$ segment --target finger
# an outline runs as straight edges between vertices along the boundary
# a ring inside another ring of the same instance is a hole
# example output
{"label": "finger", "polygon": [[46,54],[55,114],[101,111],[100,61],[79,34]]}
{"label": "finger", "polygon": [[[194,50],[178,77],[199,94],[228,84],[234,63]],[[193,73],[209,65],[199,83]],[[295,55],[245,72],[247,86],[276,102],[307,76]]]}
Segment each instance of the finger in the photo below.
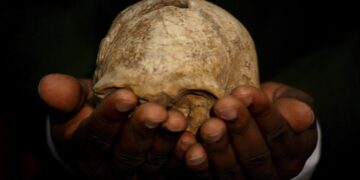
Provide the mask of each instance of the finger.
{"label": "finger", "polygon": [[277,100],[274,105],[276,110],[284,117],[291,128],[295,133],[296,137],[290,141],[297,146],[290,146],[288,153],[287,158],[279,159],[278,162],[278,173],[280,177],[292,177],[298,174],[302,169],[306,161],[311,154],[315,148],[317,140],[317,135],[316,124],[314,114],[312,110],[309,105],[297,99],[284,97]]}
{"label": "finger", "polygon": [[276,179],[277,175],[273,164],[271,155],[266,143],[262,136],[261,132],[258,128],[256,122],[252,118],[247,109],[239,100],[232,96],[228,96],[219,100],[214,106],[214,110],[216,115],[223,118],[226,124],[230,139],[235,152],[237,158],[241,164],[243,169],[247,176],[251,177],[253,179]]}
{"label": "finger", "polygon": [[[74,116],[64,123],[53,123],[51,131],[54,142],[62,144],[66,144],[70,142],[72,140],[74,132],[76,131],[81,123],[92,114],[94,109],[90,106],[85,104]],[[53,116],[52,119],[50,120],[53,120]]]}
{"label": "finger", "polygon": [[49,74],[41,79],[38,86],[39,95],[42,100],[51,108],[48,113],[49,113],[52,124],[52,137],[55,142],[60,143],[64,143],[68,141],[75,130],[83,120],[91,114],[94,109],[85,103],[91,98],[92,94],[91,85],[91,81],[87,80],[78,80],[69,75],[59,74]]}
{"label": "finger", "polygon": [[166,121],[162,124],[162,126],[160,130],[156,136],[153,143],[151,152],[155,154],[162,155],[167,155],[174,150],[176,144],[181,135],[187,127],[187,121],[183,114],[179,112],[174,110],[170,110],[169,112],[168,110],[168,117]]}
{"label": "finger", "polygon": [[209,164],[208,157],[207,158],[206,152],[202,145],[198,143],[197,143],[193,145],[192,145],[185,154],[185,162],[189,170],[192,172],[196,179],[212,179],[212,175],[209,168]]}
{"label": "finger", "polygon": [[311,127],[315,127],[315,121],[314,123],[315,118],[314,113],[312,109],[314,105],[313,99],[306,93],[300,90],[280,83],[271,82],[269,83],[264,83],[261,87],[262,89],[272,102],[277,104],[277,108],[279,111],[285,118],[291,127],[295,132],[301,132]]}
{"label": "finger", "polygon": [[124,174],[132,173],[134,169],[139,167],[146,159],[147,152],[149,152],[154,138],[156,134],[156,128],[166,121],[168,114],[166,110],[162,107],[156,104],[152,103],[147,103],[138,107],[130,121],[127,121],[122,128],[122,130],[119,135],[118,141],[116,142],[115,151],[115,156],[113,162],[114,169],[114,173],[119,174],[126,173]]}
{"label": "finger", "polygon": [[240,100],[242,104],[246,106],[249,110],[253,116],[263,115],[265,110],[268,110],[271,104],[270,100],[269,99],[264,92],[261,91],[261,90],[251,86],[240,86],[236,88],[231,92],[231,96],[232,96]]}
{"label": "finger", "polygon": [[261,131],[266,137],[270,138],[269,140],[277,139],[277,137],[281,136],[288,137],[292,132],[288,126],[286,121],[283,116],[279,113],[271,103],[266,94],[259,90],[255,88],[248,86],[241,86],[232,91],[232,96],[240,99],[247,98],[248,95],[251,100],[251,104],[248,105],[249,111],[256,121]]}
{"label": "finger", "polygon": [[265,83],[261,84],[261,88],[264,93],[265,91],[265,93],[272,103],[273,102],[274,102],[280,98],[293,98],[298,100],[307,104],[311,107],[313,107],[314,103],[314,101],[311,96],[310,96],[306,93],[305,92],[295,88],[288,86],[284,84],[273,82],[267,82],[269,83]]}
{"label": "finger", "polygon": [[189,149],[192,145],[196,144],[196,138],[194,134],[189,131],[184,131],[181,135],[175,146],[175,152],[173,157],[171,158],[164,171],[166,177],[178,179],[185,178],[187,173],[187,170],[184,159],[185,159],[185,154]]}
{"label": "finger", "polygon": [[[272,96],[272,102],[274,105],[274,109],[280,113],[284,118],[290,127],[296,134],[299,145],[303,145],[303,147],[298,147],[296,152],[304,153],[307,158],[306,154],[310,155],[314,148],[316,144],[317,134],[316,128],[316,124],[314,112],[312,108],[314,104],[312,98],[306,93],[298,89],[279,83],[269,82],[271,83],[264,83],[261,87],[265,93],[268,97]],[[302,151],[299,150],[302,149]]]}
{"label": "finger", "polygon": [[125,120],[127,120],[129,115],[133,109],[136,105],[137,101],[136,96],[130,91],[126,89],[120,89],[111,94],[104,99],[93,112],[90,117],[83,121],[79,127],[74,133],[73,137],[72,142],[76,149],[79,150],[78,155],[82,157],[80,159],[88,161],[102,161],[104,157],[100,155],[106,156],[111,149],[114,139],[118,132],[120,127]]}
{"label": "finger", "polygon": [[200,130],[200,134],[203,141],[203,147],[204,147],[209,159],[209,161],[218,179],[245,179],[242,173],[235,154],[229,141],[226,130],[226,126],[222,120],[215,118],[211,118],[204,123]]}
{"label": "finger", "polygon": [[[299,174],[303,169],[306,162],[310,156],[313,152],[315,148],[318,136],[316,129],[312,129],[304,132],[296,136],[291,142],[294,145],[289,145],[286,152],[282,151],[284,152],[273,154],[276,156],[277,172],[278,176],[282,179],[289,179]],[[286,146],[286,145],[282,147],[284,148]]]}
{"label": "finger", "polygon": [[142,165],[141,174],[140,176],[149,179],[157,179],[165,163],[168,162],[173,153],[175,146],[181,134],[187,127],[187,120],[180,112],[173,110],[168,111],[168,116],[167,120],[163,123],[161,128],[157,132],[154,138],[150,152],[147,157],[146,162]]}
{"label": "finger", "polygon": [[92,95],[91,84],[90,80],[78,80],[71,76],[62,74],[49,74],[41,79],[39,83],[38,89],[40,98],[49,106],[63,113],[70,113],[75,112],[81,108],[88,98]]}
{"label": "finger", "polygon": [[175,150],[175,157],[180,160],[184,160],[185,158],[185,154],[191,146],[195,144],[196,142],[196,138],[193,133],[189,132],[191,131],[187,131],[183,133],[180,138],[176,145]]}
{"label": "finger", "polygon": [[293,130],[297,133],[299,133],[303,132],[308,129],[314,127],[315,117],[313,112],[311,108],[305,103],[296,99],[290,98],[281,98],[276,101],[275,106],[278,111],[279,111],[289,124],[292,129]]}

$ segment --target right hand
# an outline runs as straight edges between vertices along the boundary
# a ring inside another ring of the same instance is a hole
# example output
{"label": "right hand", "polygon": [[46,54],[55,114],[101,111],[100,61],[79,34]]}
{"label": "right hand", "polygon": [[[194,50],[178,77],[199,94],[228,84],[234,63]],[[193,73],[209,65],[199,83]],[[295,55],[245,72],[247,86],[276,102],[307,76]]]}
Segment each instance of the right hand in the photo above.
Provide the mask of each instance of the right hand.
{"label": "right hand", "polygon": [[135,95],[131,90],[125,89],[120,89],[111,93],[98,105],[94,107],[91,102],[93,96],[91,80],[78,80],[68,75],[56,74],[51,74],[42,78],[39,84],[39,94],[41,98],[51,109],[50,119],[52,120],[52,138],[61,157],[67,163],[76,170],[87,176],[107,179],[139,177],[155,178],[158,177],[162,168],[172,155],[178,139],[187,126],[187,122],[184,116],[179,112],[171,110],[167,110],[157,104],[149,103],[138,105],[138,101]]}

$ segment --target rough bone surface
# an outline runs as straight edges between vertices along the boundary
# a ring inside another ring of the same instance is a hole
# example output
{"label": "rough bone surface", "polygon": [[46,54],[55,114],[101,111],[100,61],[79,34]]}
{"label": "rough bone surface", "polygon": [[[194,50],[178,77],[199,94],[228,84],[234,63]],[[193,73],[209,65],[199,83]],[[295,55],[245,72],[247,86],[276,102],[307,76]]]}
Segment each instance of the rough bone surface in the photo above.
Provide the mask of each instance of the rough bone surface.
{"label": "rough bone surface", "polygon": [[209,110],[216,100],[229,94],[234,87],[241,85],[251,85],[257,87],[259,83],[257,59],[254,44],[248,32],[240,22],[222,8],[204,0],[143,0],[129,7],[120,13],[114,20],[107,35],[101,42],[97,60],[97,66],[94,76],[94,92],[101,99],[114,89],[119,88],[130,88],[139,98],[141,102],[156,102],[167,108],[173,108],[182,112],[189,120],[189,130],[195,133],[197,129],[209,116]]}

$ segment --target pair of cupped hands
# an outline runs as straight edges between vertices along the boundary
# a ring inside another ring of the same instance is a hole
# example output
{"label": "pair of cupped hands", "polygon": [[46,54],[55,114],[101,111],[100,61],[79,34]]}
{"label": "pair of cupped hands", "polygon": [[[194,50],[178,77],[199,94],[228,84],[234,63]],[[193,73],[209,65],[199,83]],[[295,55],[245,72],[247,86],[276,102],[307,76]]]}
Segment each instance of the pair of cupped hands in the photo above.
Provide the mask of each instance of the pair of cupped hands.
{"label": "pair of cupped hands", "polygon": [[39,95],[48,107],[51,121],[52,138],[63,161],[78,173],[85,176],[106,179],[148,179],[169,178],[174,179],[187,178],[221,179],[288,179],[297,175],[302,169],[306,161],[315,149],[317,138],[316,125],[312,108],[312,98],[303,91],[278,83],[271,82],[262,84],[260,89],[248,86],[240,86],[234,89],[230,95],[217,100],[210,113],[211,117],[199,129],[196,136],[186,130],[187,120],[180,112],[152,103],[139,104],[137,97],[130,89],[119,89],[112,92],[99,104],[95,107],[93,103],[92,81],[61,74],[50,74],[42,78],[39,84]]}

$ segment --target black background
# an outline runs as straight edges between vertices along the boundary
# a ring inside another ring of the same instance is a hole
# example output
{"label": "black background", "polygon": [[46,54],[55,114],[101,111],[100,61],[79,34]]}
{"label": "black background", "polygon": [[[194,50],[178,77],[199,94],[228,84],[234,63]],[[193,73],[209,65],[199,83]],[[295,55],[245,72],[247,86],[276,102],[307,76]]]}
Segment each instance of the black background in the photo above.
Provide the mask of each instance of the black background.
{"label": "black background", "polygon": [[[219,5],[237,17],[247,28],[254,39],[257,48],[260,66],[261,81],[272,80],[282,82],[304,90],[311,94],[316,100],[315,110],[322,127],[322,157],[313,179],[332,178],[346,179],[357,176],[359,153],[358,149],[360,133],[360,119],[356,114],[359,110],[360,75],[359,54],[359,31],[358,6],[346,1],[325,2],[317,1],[290,1],[286,2],[274,1],[265,2],[245,0],[213,0],[212,2]],[[2,43],[0,65],[1,88],[0,129],[0,179],[38,179],[42,178],[61,179],[69,176],[60,165],[53,160],[47,149],[45,138],[45,109],[37,94],[37,83],[43,75],[50,73],[65,73],[81,78],[89,78],[93,69],[100,40],[104,37],[113,19],[117,13],[135,1],[125,0],[94,1],[96,0],[28,1],[4,0],[0,5]]]}

